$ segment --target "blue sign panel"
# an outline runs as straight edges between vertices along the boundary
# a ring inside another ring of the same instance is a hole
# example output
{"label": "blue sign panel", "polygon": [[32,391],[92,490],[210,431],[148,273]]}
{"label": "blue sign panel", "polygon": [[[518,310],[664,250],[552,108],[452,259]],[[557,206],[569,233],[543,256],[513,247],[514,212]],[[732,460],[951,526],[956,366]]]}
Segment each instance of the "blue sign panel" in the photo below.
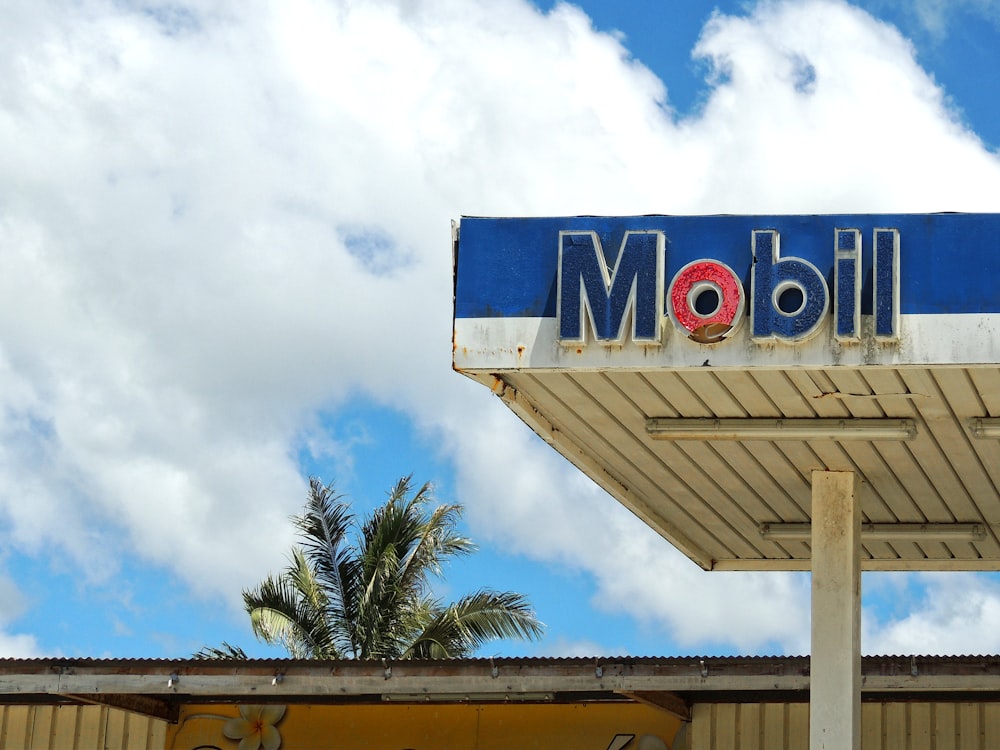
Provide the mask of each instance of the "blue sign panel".
{"label": "blue sign panel", "polygon": [[884,343],[899,340],[901,319],[915,315],[968,315],[1000,313],[1000,214],[564,217],[558,218],[463,218],[456,257],[455,319],[555,319],[558,342],[575,348],[587,343],[661,345],[668,327],[700,345],[717,346],[739,331],[755,343],[781,342],[796,345],[826,331],[834,343],[848,345],[867,336]]}

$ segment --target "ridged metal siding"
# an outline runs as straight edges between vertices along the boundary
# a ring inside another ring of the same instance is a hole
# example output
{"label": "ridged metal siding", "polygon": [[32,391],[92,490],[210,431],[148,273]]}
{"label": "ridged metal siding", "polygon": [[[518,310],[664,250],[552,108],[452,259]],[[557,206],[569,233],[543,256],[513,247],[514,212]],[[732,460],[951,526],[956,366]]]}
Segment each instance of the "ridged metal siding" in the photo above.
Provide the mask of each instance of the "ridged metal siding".
{"label": "ridged metal siding", "polygon": [[[862,750],[994,750],[1000,747],[1000,703],[958,702],[909,702],[905,703],[865,703],[862,707]],[[783,704],[779,703],[707,704],[694,705],[687,747],[672,750],[809,750],[809,708],[807,703]]]}
{"label": "ridged metal siding", "polygon": [[164,750],[167,722],[119,710],[100,706],[0,705],[0,750]]}

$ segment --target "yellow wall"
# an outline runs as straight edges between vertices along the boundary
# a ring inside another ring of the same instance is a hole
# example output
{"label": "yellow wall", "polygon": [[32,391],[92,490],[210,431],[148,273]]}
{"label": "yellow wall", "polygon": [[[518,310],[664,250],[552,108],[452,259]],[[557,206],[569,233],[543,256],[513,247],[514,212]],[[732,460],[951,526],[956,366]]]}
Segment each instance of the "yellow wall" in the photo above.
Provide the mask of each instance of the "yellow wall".
{"label": "yellow wall", "polygon": [[92,750],[96,749],[117,750],[161,750],[164,746],[167,722],[103,706],[0,705],[0,750]]}
{"label": "yellow wall", "polygon": [[[863,703],[861,716],[862,750],[994,750],[1000,747],[1000,702],[921,702],[891,703]],[[690,730],[690,750],[809,750],[809,705],[805,703],[709,704],[695,704]]]}
{"label": "yellow wall", "polygon": [[[290,705],[276,725],[284,750],[519,750],[636,750],[642,735],[658,736],[669,749],[681,722],[664,711],[638,704],[519,705],[515,704],[475,705],[394,705],[383,704],[350,706]],[[168,730],[166,747],[172,750],[192,750],[203,747],[235,750],[239,741],[224,737],[222,730],[226,719],[239,716],[235,705],[184,706],[179,723]]]}

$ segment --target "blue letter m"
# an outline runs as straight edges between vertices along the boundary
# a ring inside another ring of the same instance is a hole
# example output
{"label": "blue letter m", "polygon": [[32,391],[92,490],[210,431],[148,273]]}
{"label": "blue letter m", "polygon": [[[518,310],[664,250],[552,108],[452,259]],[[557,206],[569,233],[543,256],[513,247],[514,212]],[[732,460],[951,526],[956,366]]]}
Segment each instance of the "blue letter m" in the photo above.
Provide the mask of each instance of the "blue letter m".
{"label": "blue letter m", "polygon": [[662,231],[626,231],[613,270],[609,272],[598,234],[591,231],[561,231],[559,237],[559,256],[557,313],[560,343],[573,344],[586,342],[586,322],[588,318],[597,341],[610,344],[623,343],[628,312],[632,312],[632,339],[637,342],[659,344],[661,337],[665,237]]}

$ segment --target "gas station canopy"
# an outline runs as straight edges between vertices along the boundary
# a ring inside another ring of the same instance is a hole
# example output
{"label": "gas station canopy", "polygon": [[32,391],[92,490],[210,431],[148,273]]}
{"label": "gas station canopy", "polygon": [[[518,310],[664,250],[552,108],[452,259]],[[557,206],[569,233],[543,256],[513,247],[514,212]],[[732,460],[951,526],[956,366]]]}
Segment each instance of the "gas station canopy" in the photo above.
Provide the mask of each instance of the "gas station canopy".
{"label": "gas station canopy", "polygon": [[811,472],[851,471],[861,480],[863,569],[997,569],[1000,553],[1000,215],[932,214],[918,215],[464,218],[455,227],[454,368],[492,389],[535,432],[704,569],[810,569]]}

